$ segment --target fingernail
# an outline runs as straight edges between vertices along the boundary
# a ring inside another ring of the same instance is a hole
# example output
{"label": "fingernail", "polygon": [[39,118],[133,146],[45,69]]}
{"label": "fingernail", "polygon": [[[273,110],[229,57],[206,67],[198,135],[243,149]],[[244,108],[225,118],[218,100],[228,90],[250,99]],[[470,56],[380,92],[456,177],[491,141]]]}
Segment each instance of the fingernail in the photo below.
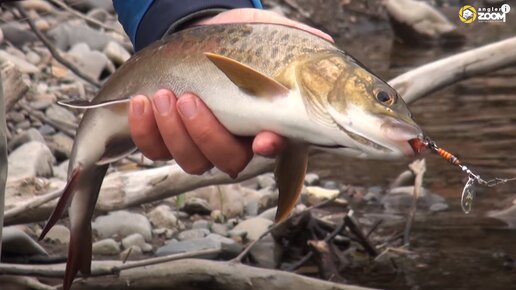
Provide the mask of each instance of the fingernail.
{"label": "fingernail", "polygon": [[170,97],[168,94],[164,93],[160,94],[158,94],[154,96],[152,100],[156,108],[161,115],[167,115],[170,109]]}
{"label": "fingernail", "polygon": [[191,118],[195,116],[196,115],[198,110],[197,108],[197,104],[194,96],[185,96],[181,98],[180,98],[177,104],[180,112],[183,116],[187,118]]}
{"label": "fingernail", "polygon": [[132,111],[134,115],[139,116],[143,115],[145,107],[145,101],[144,97],[140,96],[138,96],[132,99],[131,104]]}

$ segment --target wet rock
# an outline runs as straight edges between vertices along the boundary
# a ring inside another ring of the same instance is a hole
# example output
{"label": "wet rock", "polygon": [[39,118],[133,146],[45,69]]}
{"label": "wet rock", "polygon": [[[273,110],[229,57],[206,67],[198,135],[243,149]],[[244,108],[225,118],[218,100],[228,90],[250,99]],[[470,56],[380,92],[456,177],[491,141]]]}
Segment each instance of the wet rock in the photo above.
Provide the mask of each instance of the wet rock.
{"label": "wet rock", "polygon": [[93,50],[102,51],[107,44],[112,40],[110,37],[103,33],[84,24],[72,24],[69,22],[65,22],[48,31],[49,37],[53,39],[56,46],[63,51],[66,51],[75,45],[80,43],[84,43]]}
{"label": "wet rock", "polygon": [[374,186],[367,189],[367,193],[365,194],[363,198],[366,202],[371,203],[375,203],[379,202],[382,198],[382,194],[384,190],[382,187],[378,186]]}
{"label": "wet rock", "polygon": [[[185,208],[187,208],[188,204],[195,200],[203,203],[207,202],[208,206],[206,207],[211,210],[216,209],[221,210],[222,214],[227,217],[234,217],[243,215],[245,203],[244,194],[244,190],[248,190],[237,184],[230,185],[209,186],[186,193],[186,203]],[[204,202],[197,200],[199,199],[204,200]],[[204,214],[208,214],[207,209]],[[190,213],[187,209],[185,211]],[[202,214],[200,211],[199,214]]]}
{"label": "wet rock", "polygon": [[447,203],[434,203],[436,204],[432,204],[429,208],[430,211],[434,212],[438,212],[446,210],[450,207],[449,206]]}
{"label": "wet rock", "polygon": [[8,158],[8,167],[9,165],[8,176],[9,179],[19,179],[32,178],[37,176],[44,177],[51,177],[53,174],[53,170],[52,165],[55,161],[54,157],[48,147],[43,143],[36,141],[31,141],[19,147],[10,154]]}
{"label": "wet rock", "polygon": [[273,207],[261,213],[258,217],[259,217],[270,220],[270,221],[274,221],[275,219],[276,214],[277,210],[277,207]]}
{"label": "wet rock", "polygon": [[54,225],[46,235],[44,240],[48,241],[57,242],[66,245],[68,245],[70,240],[70,230],[66,227],[62,225]]}
{"label": "wet rock", "polygon": [[256,263],[258,267],[271,268],[275,268],[276,264],[274,255],[275,251],[275,243],[271,234],[269,234],[263,238],[263,239],[256,243],[254,247],[250,250],[250,254]]}
{"label": "wet rock", "polygon": [[34,74],[41,72],[38,68],[26,60],[14,55],[10,54],[3,50],[0,50],[0,60],[3,61],[8,61],[14,64],[19,71],[23,73]]}
{"label": "wet rock", "polygon": [[54,121],[61,123],[73,125],[76,124],[76,116],[71,112],[65,108],[61,106],[55,104],[51,104],[46,110],[45,113],[48,118]]}
{"label": "wet rock", "polygon": [[[413,194],[414,186],[407,186],[405,187],[399,187],[389,190],[387,194],[382,198],[381,202],[387,212],[397,212],[402,211],[407,209],[411,206],[413,198]],[[425,209],[429,209],[432,205],[437,204],[447,204],[444,198],[432,192],[425,188],[421,189],[421,194],[418,200],[418,208]]]}
{"label": "wet rock", "polygon": [[54,177],[58,178],[62,180],[67,180],[67,174],[69,162],[69,160],[66,160],[58,165],[53,167],[54,175]]}
{"label": "wet rock", "polygon": [[185,241],[189,240],[200,239],[205,237],[210,234],[210,231],[207,229],[190,229],[192,230],[187,230],[180,233],[179,233],[177,237],[179,241]]}
{"label": "wet rock", "polygon": [[120,252],[120,244],[113,239],[109,238],[107,239],[101,240],[94,243],[93,242],[92,249],[92,253],[95,255],[118,255]]}
{"label": "wet rock", "polygon": [[0,25],[0,28],[3,34],[4,39],[12,44],[17,47],[21,47],[25,44],[34,42],[38,40],[35,34],[28,30],[23,27],[23,26],[16,22],[12,22]]}
{"label": "wet rock", "polygon": [[486,216],[500,220],[504,222],[508,225],[509,228],[516,228],[516,205],[513,204],[511,207],[501,210],[497,210],[488,212]]}
{"label": "wet rock", "polygon": [[[180,253],[197,251],[207,249],[221,249],[221,243],[211,238],[204,237],[206,238],[192,240],[182,241],[172,240],[165,245],[159,248],[156,252],[156,256],[163,256]],[[209,255],[204,258],[214,258],[218,255],[214,254],[215,255]]]}
{"label": "wet rock", "polygon": [[317,185],[319,183],[320,179],[318,175],[314,173],[307,173],[305,176],[304,181],[305,185]]}
{"label": "wet rock", "polygon": [[275,179],[274,174],[270,173],[268,173],[258,176],[257,177],[258,183],[262,189],[263,188],[272,187],[272,188],[276,187],[276,183]]}
{"label": "wet rock", "polygon": [[51,4],[46,1],[40,0],[24,0],[26,1],[21,1],[20,4],[27,10],[34,10],[38,12],[49,13],[54,11],[55,9]]}
{"label": "wet rock", "polygon": [[152,251],[152,247],[151,245],[146,243],[144,237],[140,234],[136,233],[126,237],[122,240],[122,244],[125,249],[135,246],[139,247],[143,252],[148,252]]}
{"label": "wet rock", "polygon": [[59,132],[50,137],[48,141],[49,147],[51,147],[53,151],[54,151],[57,158],[65,159],[70,158],[71,150],[72,152],[73,142],[74,142],[72,138],[65,134],[61,132]]}
{"label": "wet rock", "polygon": [[258,239],[264,232],[268,230],[269,227],[273,222],[267,219],[259,217],[255,217],[244,221],[238,224],[231,232],[239,231],[243,231],[247,233],[247,238],[252,241]]}
{"label": "wet rock", "polygon": [[321,187],[325,188],[326,189],[330,189],[335,190],[339,189],[339,187],[338,183],[332,180],[326,180],[328,181],[321,182]]}
{"label": "wet rock", "polygon": [[29,51],[26,55],[26,59],[31,63],[37,66],[41,61],[41,57],[36,53],[32,51]]}
{"label": "wet rock", "polygon": [[457,31],[457,27],[443,15],[440,11],[423,1],[407,0],[387,0],[382,3],[385,7],[397,39],[403,42],[416,45],[437,43],[448,44],[460,44],[464,43],[465,39],[464,35]]}
{"label": "wet rock", "polygon": [[72,49],[68,52],[68,56],[72,58],[74,63],[84,72],[93,78],[98,80],[104,70],[114,71],[114,68],[109,59],[102,53],[98,51],[91,50],[87,44],[83,43],[78,43],[72,47]]}
{"label": "wet rock", "polygon": [[237,256],[243,249],[243,246],[235,241],[235,240],[228,238],[222,236],[217,234],[211,234],[206,237],[206,238],[214,241],[220,243],[220,246],[223,251],[227,254],[229,254],[233,256]]}
{"label": "wet rock", "polygon": [[32,141],[36,142],[45,143],[45,140],[41,133],[37,130],[33,128],[31,128],[17,135],[12,138],[8,145],[9,150],[13,150],[24,144]]}
{"label": "wet rock", "polygon": [[28,120],[26,120],[22,122],[16,124],[16,129],[21,130],[26,130],[30,128],[31,126],[31,122]]}
{"label": "wet rock", "polygon": [[133,213],[126,211],[115,211],[106,216],[100,216],[96,218],[93,224],[93,228],[101,238],[107,238],[115,236],[124,237],[135,233],[139,233],[144,237],[146,241],[150,241],[152,237],[151,229],[151,225],[148,219],[144,215]]}
{"label": "wet rock", "polygon": [[244,181],[240,183],[241,186],[247,188],[257,190],[259,189],[259,185],[258,180],[256,177]]}
{"label": "wet rock", "polygon": [[314,186],[308,186],[306,187],[305,187],[301,194],[301,197],[305,205],[310,206],[321,203],[322,202],[336,197],[339,195],[340,191],[336,189],[327,189],[322,187]]}
{"label": "wet rock", "polygon": [[192,225],[192,229],[209,229],[210,225],[210,224],[211,223],[206,220],[196,220]]}
{"label": "wet rock", "polygon": [[245,211],[248,216],[256,216],[260,212],[269,208],[277,203],[278,197],[278,192],[277,188],[266,187],[257,191],[248,189],[244,190],[245,204]]}
{"label": "wet rock", "polygon": [[224,223],[223,222],[225,221],[225,217],[224,216],[220,210],[213,210],[210,215],[214,222]]}
{"label": "wet rock", "polygon": [[69,0],[69,2],[72,2],[74,7],[84,12],[94,9],[100,9],[104,10],[108,12],[114,12],[114,10],[113,5],[111,0]]}
{"label": "wet rock", "polygon": [[[99,8],[94,8],[87,13],[87,16],[93,19],[95,19],[101,22],[106,22],[110,16],[110,15],[106,10]],[[91,23],[89,25],[94,27],[98,27],[97,26]]]}
{"label": "wet rock", "polygon": [[131,54],[122,46],[117,42],[115,41],[110,41],[106,46],[103,51],[104,53],[114,64],[119,65],[123,64],[126,61],[131,57]]}
{"label": "wet rock", "polygon": [[38,100],[30,103],[30,106],[34,109],[39,110],[43,110],[47,109],[51,104],[52,106],[53,101],[49,100]]}
{"label": "wet rock", "polygon": [[52,135],[56,132],[55,128],[46,124],[45,124],[38,129],[38,130],[41,134],[45,136]]}
{"label": "wet rock", "polygon": [[217,223],[213,223],[211,226],[211,231],[216,234],[223,236],[227,236],[228,234],[228,229],[226,225],[224,224]]}
{"label": "wet rock", "polygon": [[9,112],[7,115],[7,119],[16,123],[17,123],[21,122],[25,120],[25,115],[23,113],[14,111],[13,112]]}
{"label": "wet rock", "polygon": [[47,251],[42,247],[18,226],[3,227],[2,242],[2,255],[17,256],[48,255]]}
{"label": "wet rock", "polygon": [[199,198],[191,198],[186,201],[184,206],[182,210],[190,214],[195,214],[206,215],[210,214],[212,210],[210,206],[206,200]]}
{"label": "wet rock", "polygon": [[160,205],[147,214],[148,217],[151,222],[155,227],[166,228],[172,229],[177,227],[177,222],[178,222],[177,218],[174,213],[170,208],[168,205]]}

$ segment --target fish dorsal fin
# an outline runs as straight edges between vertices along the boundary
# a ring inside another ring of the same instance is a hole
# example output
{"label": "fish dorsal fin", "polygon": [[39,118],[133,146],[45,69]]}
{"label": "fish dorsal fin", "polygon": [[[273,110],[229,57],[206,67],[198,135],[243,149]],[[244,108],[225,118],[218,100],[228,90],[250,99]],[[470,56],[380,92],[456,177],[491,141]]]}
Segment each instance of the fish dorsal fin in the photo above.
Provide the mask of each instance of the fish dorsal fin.
{"label": "fish dorsal fin", "polygon": [[76,100],[62,101],[58,101],[59,105],[71,108],[78,109],[90,109],[103,107],[115,105],[122,104],[130,102],[130,98],[123,98],[125,99],[110,100],[98,102],[94,102],[85,100]]}
{"label": "fish dorsal fin", "polygon": [[271,98],[288,95],[289,89],[282,84],[270,77],[265,75],[246,65],[233,59],[214,53],[204,53],[209,60],[213,63],[236,85],[241,89],[255,96],[262,97]]}
{"label": "fish dorsal fin", "polygon": [[279,192],[278,207],[275,220],[278,222],[282,222],[287,218],[297,202],[302,189],[306,172],[308,160],[308,145],[289,141],[288,145],[276,161],[275,176]]}

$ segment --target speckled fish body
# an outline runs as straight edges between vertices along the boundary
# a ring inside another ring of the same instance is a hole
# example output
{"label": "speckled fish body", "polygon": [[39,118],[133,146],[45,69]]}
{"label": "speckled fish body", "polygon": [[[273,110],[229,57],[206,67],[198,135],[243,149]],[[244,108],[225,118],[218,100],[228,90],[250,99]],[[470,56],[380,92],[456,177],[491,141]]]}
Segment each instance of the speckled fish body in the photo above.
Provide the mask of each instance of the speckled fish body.
{"label": "speckled fish body", "polygon": [[[301,30],[285,26],[266,24],[227,24],[192,28],[175,34],[137,53],[112,75],[91,104],[102,104],[110,101],[127,99],[138,94],[151,95],[159,89],[170,89],[178,95],[191,91],[201,98],[225,127],[235,135],[251,136],[266,129],[288,137],[290,146],[278,160],[276,171],[280,193],[277,220],[284,220],[297,200],[305,172],[308,145],[329,149],[341,154],[365,158],[391,159],[414,154],[408,142],[422,133],[413,121],[405,105],[394,90],[351,57],[326,40]],[[102,180],[109,164],[135,150],[129,131],[127,113],[129,103],[119,103],[86,110],[79,127],[70,162],[68,183],[63,195],[43,232],[42,237],[60,217],[70,201],[71,239],[64,288],[69,289],[77,270],[88,276],[91,260],[91,219]]]}

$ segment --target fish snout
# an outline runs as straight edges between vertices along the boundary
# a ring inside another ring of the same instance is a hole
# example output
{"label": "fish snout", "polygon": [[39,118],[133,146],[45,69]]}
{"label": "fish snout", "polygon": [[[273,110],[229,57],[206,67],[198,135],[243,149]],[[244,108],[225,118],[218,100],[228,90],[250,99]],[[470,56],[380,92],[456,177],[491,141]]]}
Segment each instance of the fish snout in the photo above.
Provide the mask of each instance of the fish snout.
{"label": "fish snout", "polygon": [[426,147],[422,138],[423,134],[421,128],[415,124],[411,124],[404,121],[388,117],[382,126],[382,129],[386,138],[392,142],[398,145],[405,155],[412,157],[419,153],[423,152]]}

